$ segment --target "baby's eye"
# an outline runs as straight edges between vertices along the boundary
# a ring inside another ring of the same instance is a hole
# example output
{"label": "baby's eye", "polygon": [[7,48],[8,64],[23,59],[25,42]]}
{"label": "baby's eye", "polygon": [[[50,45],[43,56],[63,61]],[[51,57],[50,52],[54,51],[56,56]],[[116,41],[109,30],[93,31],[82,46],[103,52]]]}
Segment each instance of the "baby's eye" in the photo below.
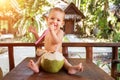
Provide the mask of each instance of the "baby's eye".
{"label": "baby's eye", "polygon": [[56,21],[61,21],[59,19]]}
{"label": "baby's eye", "polygon": [[54,20],[54,18],[51,18],[51,20]]}

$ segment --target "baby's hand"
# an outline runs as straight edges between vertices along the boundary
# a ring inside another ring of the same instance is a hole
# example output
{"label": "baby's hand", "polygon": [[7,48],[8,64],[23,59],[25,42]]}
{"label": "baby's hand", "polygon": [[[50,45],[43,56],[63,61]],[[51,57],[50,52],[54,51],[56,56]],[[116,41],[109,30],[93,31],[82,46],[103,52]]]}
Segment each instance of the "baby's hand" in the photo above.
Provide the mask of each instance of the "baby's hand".
{"label": "baby's hand", "polygon": [[50,31],[53,31],[55,28],[54,24],[51,24],[49,27]]}
{"label": "baby's hand", "polygon": [[31,25],[28,29],[29,32],[35,33],[36,31],[36,29],[32,26]]}

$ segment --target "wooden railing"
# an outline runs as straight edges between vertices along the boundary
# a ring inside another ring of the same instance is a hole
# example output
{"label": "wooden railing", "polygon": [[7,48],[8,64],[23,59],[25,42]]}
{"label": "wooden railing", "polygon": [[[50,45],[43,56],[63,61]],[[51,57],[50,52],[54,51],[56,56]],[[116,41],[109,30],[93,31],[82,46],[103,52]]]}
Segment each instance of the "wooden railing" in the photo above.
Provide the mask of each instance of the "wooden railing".
{"label": "wooden railing", "polygon": [[[115,64],[119,62],[118,59],[118,47],[120,47],[120,43],[80,43],[76,42],[78,43],[74,42],[76,43],[72,42],[74,43],[63,43],[62,45],[62,49],[64,50],[62,50],[65,57],[68,57],[68,47],[85,47],[86,51],[86,59],[87,61],[91,61],[92,63],[93,59],[93,47],[111,47],[112,49],[112,55],[111,70],[111,76],[115,78],[116,80],[117,75],[118,75],[120,74],[115,72],[117,72],[117,64]],[[34,47],[43,46],[43,44],[40,44],[36,45],[33,43],[0,43],[0,47],[8,47],[9,63],[10,70],[11,70],[15,67],[14,60],[14,52],[13,54],[14,50],[14,47],[25,46],[23,47],[33,46]]]}

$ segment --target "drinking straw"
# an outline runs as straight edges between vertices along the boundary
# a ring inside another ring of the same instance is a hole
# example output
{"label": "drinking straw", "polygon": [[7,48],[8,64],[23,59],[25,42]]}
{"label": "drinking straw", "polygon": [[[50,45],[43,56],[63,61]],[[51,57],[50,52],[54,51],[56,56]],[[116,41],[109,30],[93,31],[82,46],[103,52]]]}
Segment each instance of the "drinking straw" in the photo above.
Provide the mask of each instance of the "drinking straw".
{"label": "drinking straw", "polygon": [[45,31],[41,36],[35,43],[37,45],[44,37],[44,35],[45,37],[48,32],[50,30],[49,29],[45,30]]}

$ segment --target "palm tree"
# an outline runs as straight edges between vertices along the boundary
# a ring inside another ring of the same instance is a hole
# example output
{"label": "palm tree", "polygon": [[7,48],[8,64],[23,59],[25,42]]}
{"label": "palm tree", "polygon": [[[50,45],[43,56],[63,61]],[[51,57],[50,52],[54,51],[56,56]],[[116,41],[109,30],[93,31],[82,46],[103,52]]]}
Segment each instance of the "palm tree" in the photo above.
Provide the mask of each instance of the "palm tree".
{"label": "palm tree", "polygon": [[14,25],[14,29],[15,27],[18,31],[19,32],[15,35],[23,38],[20,40],[27,42],[25,41],[30,42],[32,41],[33,43],[35,40],[33,35],[29,32],[28,31],[29,26],[33,26],[37,28],[39,34],[40,30],[45,28],[44,24],[44,20],[43,20],[42,16],[45,11],[45,8],[49,7],[50,5],[48,1],[46,0],[11,0],[11,3],[14,9],[18,12],[20,13],[18,14],[22,17],[21,18],[17,20],[17,21]]}

